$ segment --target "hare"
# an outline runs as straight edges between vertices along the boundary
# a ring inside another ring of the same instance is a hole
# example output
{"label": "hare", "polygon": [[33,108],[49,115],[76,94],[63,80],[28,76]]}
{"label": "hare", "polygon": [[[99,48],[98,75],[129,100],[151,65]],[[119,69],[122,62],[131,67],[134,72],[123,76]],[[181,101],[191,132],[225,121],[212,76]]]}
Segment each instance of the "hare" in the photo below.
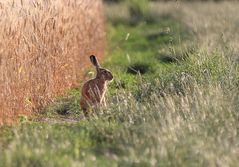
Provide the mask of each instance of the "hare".
{"label": "hare", "polygon": [[90,111],[89,111],[91,107],[95,106],[102,105],[106,106],[105,97],[105,95],[107,88],[108,83],[112,81],[113,80],[113,76],[111,72],[108,70],[101,67],[96,57],[97,56],[91,55],[90,58],[91,63],[95,66],[96,70],[97,73],[95,78],[87,81],[83,86],[82,89],[81,95],[80,105],[86,117],[88,116]]}

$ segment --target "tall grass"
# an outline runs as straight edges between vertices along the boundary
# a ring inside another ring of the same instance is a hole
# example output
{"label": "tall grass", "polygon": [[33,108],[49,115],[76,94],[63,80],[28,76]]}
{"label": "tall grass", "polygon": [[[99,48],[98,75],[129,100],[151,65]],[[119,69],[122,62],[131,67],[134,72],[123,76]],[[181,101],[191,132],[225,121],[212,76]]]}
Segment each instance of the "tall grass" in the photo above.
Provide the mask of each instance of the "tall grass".
{"label": "tall grass", "polygon": [[40,0],[24,0],[18,1],[14,0],[10,1],[0,0],[0,13],[1,17],[0,24],[0,83],[1,90],[0,97],[0,123],[6,122],[10,122],[15,119],[18,115],[24,114],[28,115],[51,101],[55,96],[63,93],[68,89],[76,85],[79,80],[83,78],[83,72],[88,64],[88,55],[95,54],[102,58],[104,51],[104,23],[102,7],[102,3],[100,0],[94,1],[87,0],[87,1],[80,0],[72,1],[58,0],[60,1]]}
{"label": "tall grass", "polygon": [[[91,119],[73,124],[52,124],[24,123],[14,129],[7,129],[6,127],[2,129],[2,136],[9,136],[0,138],[3,150],[0,157],[3,166],[27,166],[31,165],[44,166],[151,166],[237,166],[238,162],[238,147],[239,143],[238,128],[239,130],[238,121],[239,117],[238,108],[238,91],[237,87],[228,89],[217,82],[211,82],[209,85],[197,83],[196,79],[192,75],[190,83],[183,76],[179,81],[184,87],[184,95],[171,93],[161,96],[161,92],[157,88],[161,86],[159,81],[153,86],[154,92],[148,95],[147,89],[150,82],[148,81],[141,82],[138,86],[142,94],[146,94],[147,98],[143,101],[139,101],[134,92],[122,90],[118,90],[117,94],[108,100],[109,103],[107,108],[97,110]],[[172,87],[176,89],[176,85],[172,83]],[[201,67],[198,72],[205,69]]]}
{"label": "tall grass", "polygon": [[[208,166],[217,167],[238,166],[239,154],[239,121],[239,65],[237,59],[238,49],[235,45],[238,38],[229,39],[235,30],[236,22],[238,5],[226,3],[193,4],[185,3],[170,3],[150,4],[152,11],[157,13],[158,18],[149,24],[144,20],[139,20],[135,28],[128,22],[111,23],[109,30],[110,48],[113,47],[111,55],[104,65],[113,71],[115,78],[114,82],[110,85],[106,108],[96,109],[88,120],[81,119],[82,113],[79,105],[80,91],[76,90],[70,92],[69,97],[60,98],[57,104],[48,107],[42,114],[43,119],[38,119],[34,121],[22,120],[20,125],[0,127],[0,166],[110,166],[140,166],[145,167],[170,166]],[[120,13],[127,6],[110,6],[109,13],[115,12],[114,17],[118,15],[130,20],[130,13]],[[188,31],[192,30],[194,39],[189,41],[194,44],[184,50],[183,46],[188,45]],[[133,73],[128,71],[129,67],[141,71],[140,67],[146,72],[141,74]],[[165,57],[174,56],[176,61],[165,61]],[[226,34],[223,41],[217,40],[221,33]],[[226,25],[228,32],[226,32],[223,25],[225,20],[232,25]],[[223,15],[217,18],[218,14],[212,11],[224,11]],[[199,18],[195,24],[191,23],[191,18]],[[185,29],[183,24],[178,22],[187,24],[191,29]],[[205,41],[211,41],[210,45],[205,45]],[[211,13],[203,15],[200,11]],[[211,25],[204,24],[211,20]],[[116,47],[118,41],[123,42]],[[228,15],[236,15],[228,18]],[[217,20],[223,20],[222,24]],[[168,31],[162,31],[166,27]],[[129,36],[126,41],[125,36]]]}

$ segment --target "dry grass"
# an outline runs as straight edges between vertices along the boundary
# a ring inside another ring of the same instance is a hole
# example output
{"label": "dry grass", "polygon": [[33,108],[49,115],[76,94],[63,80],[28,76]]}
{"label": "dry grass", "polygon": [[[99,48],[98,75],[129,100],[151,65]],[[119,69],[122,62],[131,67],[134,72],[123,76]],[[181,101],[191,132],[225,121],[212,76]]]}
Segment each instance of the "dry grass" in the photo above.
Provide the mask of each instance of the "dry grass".
{"label": "dry grass", "polygon": [[157,3],[152,5],[152,9],[162,14],[172,14],[176,17],[184,22],[192,31],[197,39],[197,44],[201,47],[208,50],[214,50],[215,48],[228,46],[227,47],[233,48],[234,51],[238,52],[239,50],[238,44],[239,40],[238,33],[239,35],[238,24],[239,19],[238,10],[238,2],[223,1],[219,3],[209,2],[205,3],[199,2],[187,3],[178,1],[178,3],[173,2],[163,3]]}
{"label": "dry grass", "polygon": [[1,90],[0,99],[0,123],[9,123],[23,113],[28,115],[42,106],[52,101],[52,98],[63,93],[67,89],[73,87],[83,76],[83,72],[88,64],[88,55],[95,54],[102,57],[104,50],[104,22],[102,8],[102,2],[99,0],[95,1],[87,0],[75,0],[77,1],[65,0],[52,1],[48,0],[23,0],[19,1],[13,0],[10,1],[0,0],[0,14],[1,18],[0,23],[0,86]]}

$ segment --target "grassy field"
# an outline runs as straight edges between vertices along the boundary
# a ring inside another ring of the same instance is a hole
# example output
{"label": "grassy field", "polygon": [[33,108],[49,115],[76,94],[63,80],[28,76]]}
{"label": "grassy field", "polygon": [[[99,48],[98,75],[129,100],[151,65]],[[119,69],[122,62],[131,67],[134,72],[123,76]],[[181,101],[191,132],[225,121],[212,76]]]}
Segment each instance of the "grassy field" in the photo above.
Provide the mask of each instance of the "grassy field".
{"label": "grassy field", "polygon": [[[19,125],[0,127],[0,166],[107,166],[111,167],[118,166],[203,166],[237,166],[239,162],[239,89],[238,46],[236,46],[239,39],[237,34],[238,18],[237,14],[238,6],[232,3],[157,3],[148,5],[148,11],[140,6],[135,9],[129,9],[130,4],[106,5],[105,11],[108,18],[108,56],[102,65],[111,69],[115,77],[114,81],[110,86],[107,98],[107,107],[96,110],[90,119],[85,120],[79,105],[80,89],[71,90],[66,96],[57,98],[53,105],[45,107],[37,117],[31,120],[23,116],[19,118]],[[94,74],[93,67],[87,74],[91,78]],[[199,15],[201,12],[206,14]]]}

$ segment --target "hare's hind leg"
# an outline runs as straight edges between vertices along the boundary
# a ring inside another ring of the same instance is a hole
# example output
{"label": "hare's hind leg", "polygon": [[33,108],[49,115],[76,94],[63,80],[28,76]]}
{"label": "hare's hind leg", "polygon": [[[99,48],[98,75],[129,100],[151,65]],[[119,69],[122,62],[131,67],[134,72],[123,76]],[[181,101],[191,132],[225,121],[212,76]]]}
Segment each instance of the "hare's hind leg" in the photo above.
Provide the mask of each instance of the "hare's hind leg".
{"label": "hare's hind leg", "polygon": [[83,111],[85,117],[88,117],[89,115],[89,107],[85,100],[83,99],[81,99],[80,104],[81,108]]}
{"label": "hare's hind leg", "polygon": [[85,117],[88,118],[90,113],[89,110],[90,109],[87,109],[83,108],[83,112]]}

